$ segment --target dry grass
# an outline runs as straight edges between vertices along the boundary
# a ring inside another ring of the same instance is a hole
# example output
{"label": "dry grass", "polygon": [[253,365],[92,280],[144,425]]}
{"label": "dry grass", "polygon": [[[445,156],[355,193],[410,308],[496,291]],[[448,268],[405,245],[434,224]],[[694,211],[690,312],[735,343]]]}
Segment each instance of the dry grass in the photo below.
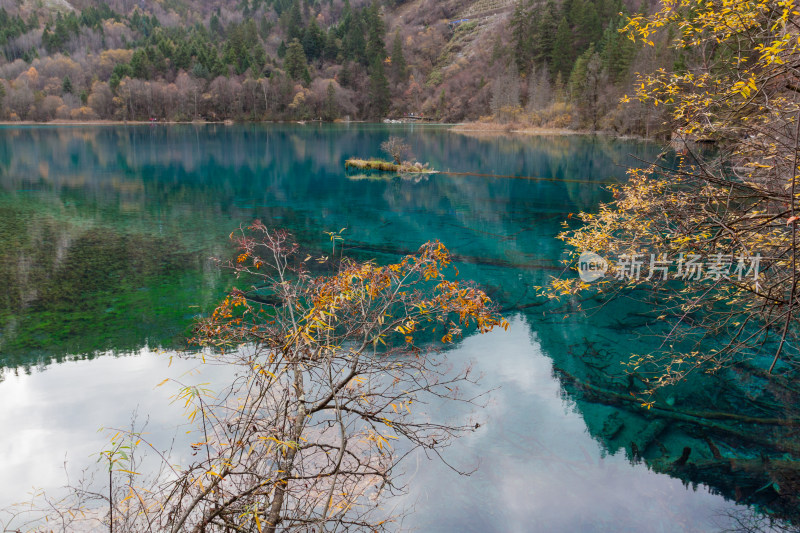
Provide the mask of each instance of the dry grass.
{"label": "dry grass", "polygon": [[397,164],[377,159],[370,159],[368,160],[356,158],[351,158],[345,161],[345,169],[354,168],[364,170],[387,172],[412,173],[430,173],[434,171],[420,164],[404,163],[399,165]]}
{"label": "dry grass", "polygon": [[587,132],[565,128],[557,128],[534,126],[517,123],[509,123],[505,124],[494,122],[472,122],[455,125],[451,129],[451,131],[474,136],[519,134],[528,135],[568,135],[583,134]]}
{"label": "dry grass", "polygon": [[452,130],[461,133],[475,135],[519,134],[530,135],[569,135],[591,133],[587,131],[575,128],[574,108],[568,103],[557,101],[552,103],[546,108],[533,111],[527,111],[519,106],[502,108],[497,115],[481,117],[478,121],[456,125]]}

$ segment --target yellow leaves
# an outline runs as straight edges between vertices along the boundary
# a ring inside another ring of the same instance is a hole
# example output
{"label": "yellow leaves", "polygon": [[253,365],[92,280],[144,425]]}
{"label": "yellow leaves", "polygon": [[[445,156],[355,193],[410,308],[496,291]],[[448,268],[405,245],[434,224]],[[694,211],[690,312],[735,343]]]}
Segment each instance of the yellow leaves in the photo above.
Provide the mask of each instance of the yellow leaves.
{"label": "yellow leaves", "polygon": [[135,493],[133,489],[133,487],[129,487],[129,494],[119,502],[122,503],[123,503],[130,499],[131,499],[134,497]]}
{"label": "yellow leaves", "polygon": [[329,236],[331,242],[335,244],[336,242],[340,242],[344,241],[344,236],[343,238],[342,234],[347,228],[346,227],[342,228],[337,232],[323,232]]}
{"label": "yellow leaves", "polygon": [[731,92],[740,94],[744,99],[750,98],[751,94],[757,90],[756,82],[755,77],[751,76],[748,80],[741,80],[736,82],[731,88]]}
{"label": "yellow leaves", "polygon": [[347,389],[352,389],[358,386],[361,386],[366,380],[367,379],[363,376],[357,375],[352,378],[347,384]]}
{"label": "yellow leaves", "polygon": [[279,446],[284,453],[289,449],[298,449],[298,443],[291,441],[285,441],[277,439],[276,437],[271,435],[267,436],[259,435],[258,440],[264,441],[268,441],[273,442]]}
{"label": "yellow leaves", "polygon": [[253,514],[257,529],[260,533],[262,530],[261,524],[258,507],[258,506],[257,502],[254,507]]}
{"label": "yellow leaves", "polygon": [[398,437],[393,435],[382,435],[370,429],[367,434],[365,438],[366,442],[374,442],[380,451],[383,451],[384,446],[391,449],[391,445],[388,439],[398,440]]}
{"label": "yellow leaves", "polygon": [[[760,80],[776,79],[780,73],[768,69],[794,63],[788,58],[796,58],[800,51],[800,35],[795,31],[786,31],[787,24],[796,8],[794,2],[769,2],[765,1],[715,0],[705,2],[697,0],[662,1],[662,8],[649,16],[640,15],[632,17],[621,31],[633,40],[651,44],[653,33],[676,27],[680,30],[674,44],[677,49],[696,46],[703,47],[709,42],[730,44],[737,52],[727,57],[714,57],[715,69],[672,74],[660,71],[648,76],[640,76],[640,81],[635,87],[635,98],[643,102],[652,102],[654,106],[674,105],[673,118],[687,124],[699,134],[714,130],[716,117],[723,116],[725,111],[736,111],[742,99],[748,101],[759,93]],[[624,103],[632,101],[632,96],[626,95],[620,100]],[[774,107],[781,104],[773,98],[771,103]],[[743,43],[751,43],[750,48],[742,47]]]}
{"label": "yellow leaves", "polygon": [[[774,64],[785,64],[783,57],[787,51],[797,47],[797,43],[793,46],[790,41],[795,38],[790,34],[786,34],[766,43],[761,43],[755,46],[754,50],[759,53],[759,60],[765,67]],[[773,27],[773,32],[777,29]]]}
{"label": "yellow leaves", "polygon": [[[410,414],[411,414],[410,406],[413,400],[409,399],[406,402],[392,403],[390,405],[395,413],[398,414],[404,409]],[[391,423],[387,423],[391,427],[393,427]]]}
{"label": "yellow leaves", "polygon": [[[417,322],[412,319],[405,321],[403,325],[399,325],[394,328],[394,331],[401,333],[401,334],[406,335],[415,331],[416,331]],[[410,338],[408,335],[406,338]]]}
{"label": "yellow leaves", "polygon": [[239,518],[247,518],[251,517],[255,523],[258,532],[261,533],[262,531],[262,525],[260,515],[264,512],[259,510],[259,504],[255,502],[252,506],[240,514],[239,513]]}
{"label": "yellow leaves", "polygon": [[[273,381],[277,381],[278,377],[276,374],[263,367],[263,366],[257,363],[254,363],[252,368],[256,372],[263,375],[270,377]],[[287,369],[282,368],[279,373],[281,374]]]}
{"label": "yellow leaves", "polygon": [[[213,398],[213,393],[210,389],[203,387],[209,383],[202,383],[195,386],[188,386],[181,388],[177,394],[172,397],[172,403],[182,399],[184,403],[185,414],[190,422],[194,420],[198,414],[202,412],[202,402],[204,397]],[[199,405],[194,405],[194,401],[199,401]]]}

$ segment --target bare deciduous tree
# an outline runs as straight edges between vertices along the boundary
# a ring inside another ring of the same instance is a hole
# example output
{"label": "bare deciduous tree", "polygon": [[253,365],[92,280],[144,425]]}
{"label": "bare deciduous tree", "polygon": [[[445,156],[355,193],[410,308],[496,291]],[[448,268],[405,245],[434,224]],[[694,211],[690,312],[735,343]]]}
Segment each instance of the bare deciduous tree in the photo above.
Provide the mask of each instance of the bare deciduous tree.
{"label": "bare deciduous tree", "polygon": [[407,160],[413,157],[410,146],[399,137],[395,136],[390,136],[389,139],[381,143],[381,150],[391,157],[396,164],[401,164],[403,160]]}
{"label": "bare deciduous tree", "polygon": [[519,78],[516,72],[512,68],[508,68],[506,72],[494,81],[492,87],[492,97],[490,105],[493,114],[502,120],[508,120],[513,113],[520,106],[520,95]]}
{"label": "bare deciduous tree", "polygon": [[[147,485],[130,474],[134,469],[125,463],[130,451],[119,437],[105,454],[117,486],[105,496],[105,512],[95,509],[93,521],[111,522],[115,531],[282,531],[385,530],[392,522],[378,506],[383,496],[403,489],[395,476],[403,461],[417,448],[435,456],[457,436],[475,429],[478,425],[434,420],[428,403],[448,399],[474,404],[477,398],[461,397],[458,385],[474,381],[469,368],[454,372],[442,353],[433,353],[433,345],[450,343],[468,327],[483,332],[508,324],[493,312],[489,298],[480,289],[445,279],[451,256],[440,242],[429,243],[397,263],[384,266],[335,258],[340,235],[332,232],[330,258],[305,258],[286,232],[270,230],[258,222],[234,236],[240,255],[225,266],[234,272],[242,288],[234,289],[209,317],[197,324],[197,340],[206,347],[205,360],[236,369],[234,380],[216,395],[200,386],[182,386],[177,396],[196,426],[191,462],[175,468],[165,456],[165,476]],[[336,273],[325,276],[310,275],[309,268],[319,269],[320,262],[332,262]],[[60,503],[61,513],[48,512],[52,521],[79,515]],[[87,505],[86,490],[75,492],[75,504]],[[131,442],[141,437],[131,431]]]}
{"label": "bare deciduous tree", "polygon": [[553,95],[552,87],[550,81],[548,69],[540,67],[539,69],[533,68],[529,77],[527,110],[530,112],[538,111],[546,108],[551,104]]}

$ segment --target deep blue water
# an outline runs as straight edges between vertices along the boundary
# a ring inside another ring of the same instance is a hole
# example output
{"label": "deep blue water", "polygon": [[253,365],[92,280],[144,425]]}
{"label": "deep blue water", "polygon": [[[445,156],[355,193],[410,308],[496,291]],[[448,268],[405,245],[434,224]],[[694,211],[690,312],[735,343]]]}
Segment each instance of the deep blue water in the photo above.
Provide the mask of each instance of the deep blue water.
{"label": "deep blue water", "polygon": [[[496,390],[484,412],[482,430],[460,440],[449,453],[458,465],[480,467],[471,477],[460,477],[440,463],[420,460],[407,468],[410,494],[392,503],[408,510],[404,525],[426,531],[714,531],[733,522],[731,515],[790,514],[784,492],[760,489],[786,472],[755,462],[766,456],[793,466],[796,439],[779,428],[738,426],[737,431],[702,420],[693,423],[670,413],[747,410],[760,389],[733,383],[728,374],[699,378],[665,394],[670,409],[656,412],[590,392],[582,383],[624,395],[629,382],[620,362],[652,347],[658,326],[644,307],[628,301],[612,302],[589,314],[574,314],[572,304],[548,305],[535,289],[563,271],[564,245],[555,237],[571,213],[595,209],[610,197],[603,185],[625,179],[625,169],[657,156],[657,146],[600,137],[470,137],[433,126],[328,125],[69,127],[0,128],[0,367],[0,456],[6,457],[0,505],[21,499],[32,485],[55,487],[64,482],[60,466],[67,452],[73,469],[103,445],[97,427],[125,424],[133,407],[150,414],[153,432],[168,434],[177,415],[152,386],[184,366],[166,367],[167,356],[181,348],[192,317],[210,308],[230,282],[208,259],[230,255],[227,234],[254,219],[290,229],[305,247],[323,250],[329,245],[326,231],[345,229],[345,252],[358,257],[392,260],[431,239],[441,239],[455,256],[461,277],[477,281],[498,303],[512,322],[508,332],[468,338],[449,354],[454,360],[472,361],[485,375],[482,386]],[[379,155],[379,143],[396,134],[409,142],[416,157],[440,170],[464,173],[409,177],[345,174],[346,157]],[[670,466],[686,446],[691,447],[693,468],[676,469]],[[769,414],[778,418],[797,417],[791,405]],[[740,436],[761,431],[759,443]]]}

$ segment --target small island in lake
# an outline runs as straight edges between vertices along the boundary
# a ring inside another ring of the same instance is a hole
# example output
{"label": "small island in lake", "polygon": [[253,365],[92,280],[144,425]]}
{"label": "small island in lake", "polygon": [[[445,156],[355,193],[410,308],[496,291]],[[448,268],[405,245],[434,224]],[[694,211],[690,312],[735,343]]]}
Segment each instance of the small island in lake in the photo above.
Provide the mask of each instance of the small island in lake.
{"label": "small island in lake", "polygon": [[428,163],[424,164],[417,162],[412,163],[405,161],[399,164],[385,161],[380,159],[370,159],[350,158],[345,161],[345,169],[354,168],[364,170],[369,170],[385,172],[416,173],[436,173],[437,171],[430,169]]}
{"label": "small island in lake", "polygon": [[393,163],[377,158],[364,159],[358,158],[350,158],[345,161],[345,169],[349,169],[354,168],[362,170],[385,172],[410,173],[435,173],[436,171],[430,168],[428,163],[423,164],[414,160],[410,146],[400,138],[392,135],[389,139],[381,143],[381,150],[393,158]]}

